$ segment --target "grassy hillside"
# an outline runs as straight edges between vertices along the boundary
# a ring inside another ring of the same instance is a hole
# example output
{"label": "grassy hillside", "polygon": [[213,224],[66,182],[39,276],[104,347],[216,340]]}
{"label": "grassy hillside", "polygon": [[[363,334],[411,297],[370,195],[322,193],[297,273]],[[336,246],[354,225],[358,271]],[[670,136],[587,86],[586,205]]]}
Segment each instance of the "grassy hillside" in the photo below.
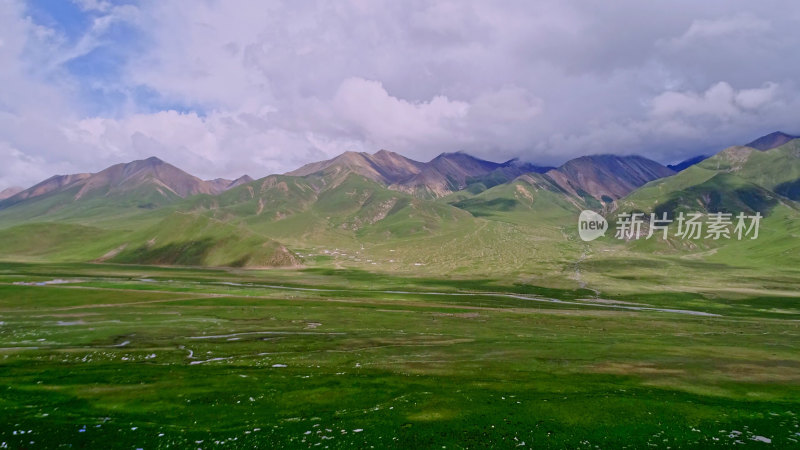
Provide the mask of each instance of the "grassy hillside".
{"label": "grassy hillside", "polygon": [[468,191],[462,191],[445,199],[449,204],[468,211],[475,216],[490,219],[533,226],[538,224],[547,225],[566,225],[586,206],[580,198],[574,198],[559,188],[542,175],[538,174],[526,174],[509,183],[501,184],[473,195]]}
{"label": "grassy hillside", "polygon": [[745,147],[736,147],[728,149],[701,163],[701,167],[712,170],[731,172],[746,180],[767,188],[794,200],[800,199],[800,192],[796,189],[800,184],[800,139],[795,139],[779,147],[764,151],[760,151]]}
{"label": "grassy hillside", "polygon": [[300,264],[300,259],[278,242],[253,232],[243,227],[233,225],[204,216],[195,214],[174,213],[153,227],[131,235],[130,240],[104,258],[113,262],[143,264],[207,266],[258,267],[293,266]]}
{"label": "grassy hillside", "polygon": [[675,175],[650,182],[618,201],[618,209],[627,211],[631,210],[652,211],[661,203],[662,203],[676,192],[679,192],[705,182],[717,174],[718,172],[714,170],[708,169],[694,165]]}
{"label": "grassy hillside", "polygon": [[659,216],[666,212],[669,217],[675,217],[679,211],[690,212],[696,211],[716,213],[721,212],[736,214],[740,212],[752,214],[757,211],[764,215],[769,215],[774,207],[778,205],[780,199],[776,194],[763,187],[745,180],[735,175],[728,173],[719,173],[704,182],[670,194],[662,201],[654,207],[654,212]]}
{"label": "grassy hillside", "polygon": [[449,205],[416,198],[409,194],[389,189],[376,182],[352,173],[342,176],[337,173],[335,177],[313,175],[304,177],[272,176],[236,188],[217,197],[197,197],[177,205],[178,209],[190,211],[243,227],[300,248],[315,247],[348,248],[351,254],[362,246],[378,243],[393,242],[401,245],[414,240],[457,231],[462,232],[476,229],[479,225],[469,213]]}
{"label": "grassy hillside", "polygon": [[35,198],[17,204],[5,203],[0,210],[0,228],[33,222],[57,222],[90,225],[99,225],[105,228],[126,228],[133,224],[151,223],[159,217],[158,209],[182,199],[168,191],[159,191],[150,186],[143,186],[112,198],[101,196],[93,196],[74,201],[81,187],[77,186],[70,189]]}
{"label": "grassy hillside", "polygon": [[618,202],[619,210],[638,210],[648,212],[655,210],[672,210],[682,207],[713,211],[728,209],[751,211],[765,207],[767,213],[783,197],[794,200],[798,200],[800,181],[800,140],[793,140],[783,146],[766,151],[760,151],[747,147],[731,147],[673,176],[653,181],[635,191]]}
{"label": "grassy hillside", "polygon": [[[792,268],[800,266],[800,205],[789,198],[781,188],[796,183],[800,174],[797,167],[800,163],[798,142],[793,141],[780,147],[764,152],[745,147],[732,147],[673,176],[651,182],[619,201],[618,209],[608,214],[610,229],[606,236],[588,245],[585,261],[578,264],[583,280],[596,288],[623,288],[642,291],[667,288],[725,290],[750,290],[753,283],[763,287],[768,273],[773,280],[783,280],[770,283],[776,290],[795,285],[799,275]],[[673,217],[677,212],[724,212],[753,214],[756,210],[766,217],[761,220],[758,240],[708,239],[705,232],[700,239],[688,239],[675,236],[677,225],[673,223],[667,240],[662,240],[658,235],[650,239],[624,241],[613,238],[618,214],[631,211],[666,213]]]}
{"label": "grassy hillside", "polygon": [[0,238],[4,243],[0,259],[10,261],[64,261],[68,262],[105,261],[134,264],[254,267],[296,266],[302,261],[279,243],[245,228],[235,226],[200,215],[192,214],[174,213],[154,225],[141,230],[124,232],[68,223],[38,223],[22,225],[0,230]]}
{"label": "grassy hillside", "polygon": [[86,261],[95,259],[117,245],[121,245],[125,237],[119,233],[95,227],[65,223],[33,223],[0,229],[0,240],[3,244],[0,253],[0,259],[22,261]]}

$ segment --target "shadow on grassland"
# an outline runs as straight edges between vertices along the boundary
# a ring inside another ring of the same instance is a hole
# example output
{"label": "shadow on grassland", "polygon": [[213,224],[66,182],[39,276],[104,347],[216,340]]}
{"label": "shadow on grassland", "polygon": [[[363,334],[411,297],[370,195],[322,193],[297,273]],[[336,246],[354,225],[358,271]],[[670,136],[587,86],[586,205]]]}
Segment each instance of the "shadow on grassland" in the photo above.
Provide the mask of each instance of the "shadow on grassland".
{"label": "shadow on grassland", "polygon": [[371,289],[382,289],[386,288],[425,292],[437,289],[452,291],[497,292],[535,295],[563,299],[575,299],[594,295],[593,291],[586,289],[577,289],[573,290],[550,288],[519,283],[510,284],[500,279],[449,279],[425,277],[406,277],[370,272],[363,270],[351,269],[309,268],[301,271],[310,275],[329,277],[333,279],[345,279],[356,287]]}

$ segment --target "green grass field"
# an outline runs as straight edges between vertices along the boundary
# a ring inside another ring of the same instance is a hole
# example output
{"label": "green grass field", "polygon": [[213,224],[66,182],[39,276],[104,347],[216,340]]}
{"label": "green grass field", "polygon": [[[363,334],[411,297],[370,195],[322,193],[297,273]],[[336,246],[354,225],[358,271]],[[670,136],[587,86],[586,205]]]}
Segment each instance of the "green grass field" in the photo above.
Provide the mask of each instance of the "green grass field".
{"label": "green grass field", "polygon": [[[1,263],[0,268],[0,417],[0,442],[10,448],[100,447],[105,448],[434,448],[621,448],[792,447],[800,446],[800,298],[766,291],[655,291],[633,294],[635,289],[594,293],[583,289],[540,288],[493,279],[421,278],[326,268],[256,271],[83,264]],[[591,279],[593,267],[587,263],[583,274]],[[605,266],[602,273],[614,274],[613,266]]]}

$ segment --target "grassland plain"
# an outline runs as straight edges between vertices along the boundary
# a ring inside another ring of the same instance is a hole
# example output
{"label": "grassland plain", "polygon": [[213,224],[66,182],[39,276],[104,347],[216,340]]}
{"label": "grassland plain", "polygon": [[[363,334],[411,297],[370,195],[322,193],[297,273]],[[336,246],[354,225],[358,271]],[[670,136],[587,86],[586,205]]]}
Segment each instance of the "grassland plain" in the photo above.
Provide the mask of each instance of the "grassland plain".
{"label": "grassland plain", "polygon": [[[508,447],[563,448],[694,448],[742,446],[784,448],[797,447],[800,439],[800,307],[795,291],[776,274],[775,289],[761,281],[740,282],[737,290],[697,291],[691,279],[682,291],[648,290],[635,294],[641,281],[620,279],[618,292],[534,287],[498,279],[415,277],[328,268],[258,271],[89,264],[3,263],[0,267],[0,422],[0,441],[9,447],[197,448]],[[585,265],[584,276],[595,277],[591,263]],[[614,276],[612,265],[601,270]]]}
{"label": "grassland plain", "polygon": [[[694,448],[744,446],[798,447],[800,442],[800,329],[800,263],[797,243],[800,208],[793,200],[796,146],[766,156],[736,147],[674,176],[654,181],[619,201],[620,210],[724,210],[752,212],[768,205],[758,240],[619,240],[610,235],[586,244],[578,238],[575,225],[580,208],[601,207],[600,200],[566,195],[535,173],[503,183],[488,182],[436,199],[422,199],[346,172],[300,177],[272,176],[245,184],[217,196],[199,195],[160,206],[87,199],[76,209],[58,208],[45,199],[0,216],[0,390],[0,445],[12,447],[117,447],[122,448],[377,447]],[[764,167],[786,174],[767,178],[759,175]]]}

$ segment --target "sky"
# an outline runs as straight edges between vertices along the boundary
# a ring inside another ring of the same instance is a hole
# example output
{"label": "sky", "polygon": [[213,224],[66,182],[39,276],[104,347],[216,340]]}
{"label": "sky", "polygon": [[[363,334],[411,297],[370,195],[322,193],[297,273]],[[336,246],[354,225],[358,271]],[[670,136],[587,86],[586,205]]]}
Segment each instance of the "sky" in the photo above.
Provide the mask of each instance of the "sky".
{"label": "sky", "polygon": [[0,187],[31,185],[55,174],[94,172],[116,163],[156,156],[204,179],[279,173],[350,150],[372,152],[385,148],[424,162],[443,152],[463,151],[496,162],[513,158],[555,166],[573,157],[597,153],[640,154],[666,164],[740,144],[776,130],[800,134],[800,58],[800,5],[792,1],[711,0],[702,1],[454,0],[345,0],[327,1],[215,0],[0,0]]}

